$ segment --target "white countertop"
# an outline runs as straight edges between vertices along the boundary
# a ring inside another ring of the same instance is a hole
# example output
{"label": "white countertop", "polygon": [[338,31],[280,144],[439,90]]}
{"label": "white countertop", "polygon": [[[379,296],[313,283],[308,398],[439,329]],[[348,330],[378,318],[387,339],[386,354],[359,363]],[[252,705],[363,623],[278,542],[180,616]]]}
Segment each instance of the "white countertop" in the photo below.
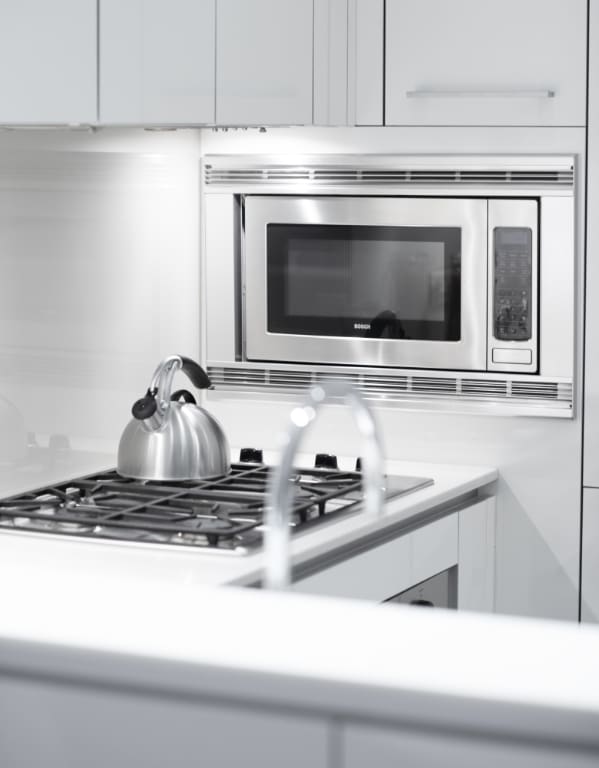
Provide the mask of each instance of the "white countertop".
{"label": "white countertop", "polygon": [[[248,555],[226,555],[175,546],[138,544],[125,542],[91,541],[45,534],[12,532],[0,529],[0,578],[3,583],[18,583],[33,574],[44,580],[48,571],[62,573],[68,578],[85,579],[86,583],[103,582],[108,573],[125,583],[156,582],[176,589],[185,584],[209,586],[252,583],[261,575],[264,560],[262,552]],[[383,516],[378,520],[369,520],[364,514],[358,513],[317,526],[310,531],[292,537],[291,548],[292,563],[299,564],[323,555],[334,548],[342,547],[375,532],[417,519],[428,511],[493,482],[498,477],[495,468],[388,461],[385,466],[387,474],[432,477],[433,485],[392,500],[386,504]],[[340,458],[340,469],[351,469],[353,460]],[[312,457],[300,455],[296,464],[300,466],[309,463]],[[266,456],[267,462],[275,457]]]}
{"label": "white countertop", "polygon": [[[562,623],[388,605],[230,587],[213,588],[260,567],[260,558],[211,558],[198,553],[54,539],[1,532],[0,541],[0,673],[39,675],[123,684],[171,693],[269,705],[357,719],[425,721],[447,728],[464,727],[569,739],[599,747],[599,628]],[[393,524],[495,481],[495,469],[389,462],[387,472],[434,477],[434,485],[397,500],[386,512],[385,519]],[[294,556],[316,551],[341,537],[360,536],[365,524],[358,515],[294,540]]]}
{"label": "white countertop", "polygon": [[359,720],[419,722],[444,728],[460,728],[564,740],[599,748],[599,628],[572,624],[388,605],[237,588],[203,588],[188,583],[173,591],[167,583],[122,582],[115,574],[107,573],[103,582],[72,578],[53,570],[41,584],[33,576],[0,591],[0,680],[3,673],[77,680],[86,685],[130,686],[153,695],[233,701],[253,707],[259,705]]}

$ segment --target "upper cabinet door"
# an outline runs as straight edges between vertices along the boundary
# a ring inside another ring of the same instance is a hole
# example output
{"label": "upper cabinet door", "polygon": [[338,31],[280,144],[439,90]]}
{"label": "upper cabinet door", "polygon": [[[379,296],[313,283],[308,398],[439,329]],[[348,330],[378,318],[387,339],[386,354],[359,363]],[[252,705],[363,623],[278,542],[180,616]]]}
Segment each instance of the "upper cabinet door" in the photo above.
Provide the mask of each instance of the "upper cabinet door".
{"label": "upper cabinet door", "polygon": [[97,75],[97,25],[96,0],[0,0],[0,124],[89,124],[97,121],[96,79]]}
{"label": "upper cabinet door", "polygon": [[215,118],[215,0],[100,0],[100,122],[104,124],[185,125],[213,123]]}
{"label": "upper cabinet door", "polygon": [[422,0],[386,0],[386,125],[585,125],[586,53],[586,0]]}
{"label": "upper cabinet door", "polygon": [[216,85],[216,123],[223,125],[270,125],[311,124],[313,120],[313,0],[217,0]]}

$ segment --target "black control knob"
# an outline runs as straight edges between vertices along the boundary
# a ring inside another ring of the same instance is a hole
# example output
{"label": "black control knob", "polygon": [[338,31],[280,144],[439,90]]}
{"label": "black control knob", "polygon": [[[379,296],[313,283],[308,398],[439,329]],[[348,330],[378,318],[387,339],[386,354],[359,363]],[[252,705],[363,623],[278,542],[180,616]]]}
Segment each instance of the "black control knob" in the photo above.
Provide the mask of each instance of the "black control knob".
{"label": "black control knob", "polygon": [[356,460],[355,465],[355,471],[357,472],[361,472],[362,466],[361,458],[359,456]]}
{"label": "black control knob", "polygon": [[337,456],[335,455],[320,453],[315,455],[315,460],[314,464],[315,468],[338,469],[338,465]]}
{"label": "black control knob", "polygon": [[240,462],[262,464],[263,462],[263,452],[261,449],[249,448],[241,448],[240,451],[239,460]]}

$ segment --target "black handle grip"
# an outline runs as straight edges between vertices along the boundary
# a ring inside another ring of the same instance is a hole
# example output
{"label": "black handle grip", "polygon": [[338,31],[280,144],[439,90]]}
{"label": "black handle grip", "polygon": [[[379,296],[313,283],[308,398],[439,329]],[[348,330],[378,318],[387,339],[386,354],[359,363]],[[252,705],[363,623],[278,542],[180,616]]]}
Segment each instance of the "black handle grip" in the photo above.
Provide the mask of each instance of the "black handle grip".
{"label": "black handle grip", "polygon": [[156,391],[148,389],[145,396],[135,402],[132,407],[132,414],[135,419],[144,420],[148,418],[154,414],[157,408],[157,404],[155,398]]}
{"label": "black handle grip", "polygon": [[189,358],[180,355],[182,362],[182,370],[190,379],[197,389],[211,388],[212,386],[211,382],[207,374],[201,366],[193,360]]}
{"label": "black handle grip", "polygon": [[173,401],[180,401],[182,400],[186,403],[193,404],[197,404],[196,400],[192,393],[184,389],[180,389],[172,394],[170,400]]}

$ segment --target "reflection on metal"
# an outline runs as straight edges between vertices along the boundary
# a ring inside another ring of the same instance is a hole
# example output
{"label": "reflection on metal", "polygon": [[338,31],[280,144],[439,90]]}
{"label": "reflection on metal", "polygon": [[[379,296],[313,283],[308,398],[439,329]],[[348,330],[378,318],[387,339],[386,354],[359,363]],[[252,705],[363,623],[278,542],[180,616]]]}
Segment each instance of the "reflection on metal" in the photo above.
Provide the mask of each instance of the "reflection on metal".
{"label": "reflection on metal", "polygon": [[293,486],[290,480],[294,461],[304,429],[315,420],[319,407],[332,398],[342,399],[350,406],[353,419],[362,439],[360,454],[362,463],[365,514],[371,518],[376,518],[381,514],[383,499],[383,458],[380,438],[374,417],[360,394],[347,382],[328,382],[314,387],[309,390],[302,405],[293,409],[290,415],[290,422],[280,462],[272,474],[266,513],[266,528],[264,534],[265,558],[266,562],[265,587],[284,590],[290,584],[289,523]]}
{"label": "reflection on metal", "polygon": [[573,381],[565,379],[524,378],[484,374],[478,377],[471,372],[451,374],[430,372],[398,370],[389,375],[382,374],[380,370],[369,368],[356,372],[337,367],[260,366],[245,363],[241,366],[219,365],[208,366],[207,370],[215,389],[222,392],[237,392],[262,394],[285,394],[301,392],[313,385],[332,379],[355,386],[365,399],[383,405],[402,404],[447,410],[474,411],[502,415],[506,414],[540,416],[573,417]]}

